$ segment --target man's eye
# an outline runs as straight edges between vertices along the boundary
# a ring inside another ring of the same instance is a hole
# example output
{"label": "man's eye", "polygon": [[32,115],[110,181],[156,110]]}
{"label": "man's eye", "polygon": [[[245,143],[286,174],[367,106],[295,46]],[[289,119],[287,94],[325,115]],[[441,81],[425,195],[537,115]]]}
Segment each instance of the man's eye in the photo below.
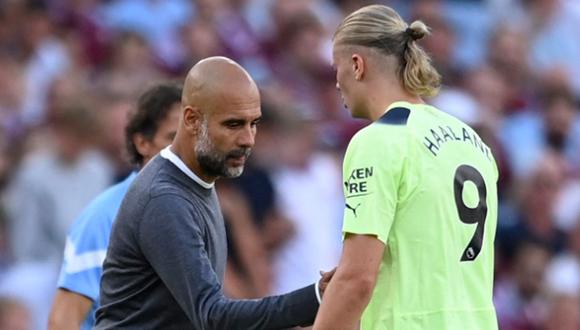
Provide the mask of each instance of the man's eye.
{"label": "man's eye", "polygon": [[226,126],[231,128],[235,128],[241,126],[241,123],[237,122],[229,122],[225,124],[227,125]]}

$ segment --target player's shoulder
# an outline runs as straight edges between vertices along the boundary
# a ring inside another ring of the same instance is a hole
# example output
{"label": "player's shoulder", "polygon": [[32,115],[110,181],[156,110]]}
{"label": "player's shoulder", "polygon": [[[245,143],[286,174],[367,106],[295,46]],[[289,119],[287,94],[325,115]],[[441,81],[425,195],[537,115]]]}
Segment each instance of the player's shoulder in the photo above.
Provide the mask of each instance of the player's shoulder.
{"label": "player's shoulder", "polygon": [[414,132],[412,135],[423,141],[425,134],[443,134],[446,138],[448,134],[455,133],[450,131],[452,128],[460,131],[465,130],[469,132],[469,135],[477,134],[473,128],[458,118],[432,105],[426,104],[417,104],[409,119],[409,129]]}
{"label": "player's shoulder", "polygon": [[82,212],[72,225],[70,232],[71,236],[84,235],[83,233],[93,231],[95,228],[103,225],[108,226],[113,220],[129,187],[136,175],[133,173],[122,181],[108,188],[95,198]]}
{"label": "player's shoulder", "polygon": [[91,202],[87,209],[91,213],[97,213],[102,212],[111,213],[115,214],[117,209],[126,193],[129,187],[135,178],[136,174],[133,173],[124,180],[110,187],[104,191]]}
{"label": "player's shoulder", "polygon": [[103,204],[110,202],[115,202],[123,198],[129,188],[131,184],[135,179],[137,175],[135,172],[133,172],[122,181],[117,183],[118,184],[113,185],[104,191],[96,198],[95,202]]}
{"label": "player's shoulder", "polygon": [[465,124],[459,119],[443,110],[438,108],[433,105],[429,104],[413,104],[412,107],[411,117],[409,121],[409,125],[415,129],[421,129],[427,126],[431,127],[435,124],[439,125],[454,124]]}

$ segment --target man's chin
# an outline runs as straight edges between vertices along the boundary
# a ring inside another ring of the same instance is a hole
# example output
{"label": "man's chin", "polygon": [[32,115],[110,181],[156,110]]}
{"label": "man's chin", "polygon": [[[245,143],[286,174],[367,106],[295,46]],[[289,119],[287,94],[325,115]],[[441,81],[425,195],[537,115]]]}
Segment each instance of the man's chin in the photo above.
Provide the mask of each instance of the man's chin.
{"label": "man's chin", "polygon": [[224,175],[225,173],[224,177],[229,178],[234,178],[238,177],[242,175],[244,169],[244,165],[240,165],[240,166],[233,167],[229,167],[225,172]]}

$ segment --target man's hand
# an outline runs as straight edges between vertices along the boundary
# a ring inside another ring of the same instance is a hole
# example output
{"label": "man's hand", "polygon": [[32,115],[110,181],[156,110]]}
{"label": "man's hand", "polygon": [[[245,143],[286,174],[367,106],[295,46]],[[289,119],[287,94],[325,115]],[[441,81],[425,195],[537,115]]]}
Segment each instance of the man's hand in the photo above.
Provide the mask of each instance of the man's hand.
{"label": "man's hand", "polygon": [[320,273],[321,277],[319,281],[319,287],[320,295],[322,298],[326,289],[336,270],[336,266],[335,268],[328,272],[320,271]]}
{"label": "man's hand", "polygon": [[325,296],[320,307],[312,330],[348,330],[355,329],[364,310],[372,297],[386,245],[375,236],[370,235],[347,234],[343,243],[343,252],[336,273],[326,289]]}

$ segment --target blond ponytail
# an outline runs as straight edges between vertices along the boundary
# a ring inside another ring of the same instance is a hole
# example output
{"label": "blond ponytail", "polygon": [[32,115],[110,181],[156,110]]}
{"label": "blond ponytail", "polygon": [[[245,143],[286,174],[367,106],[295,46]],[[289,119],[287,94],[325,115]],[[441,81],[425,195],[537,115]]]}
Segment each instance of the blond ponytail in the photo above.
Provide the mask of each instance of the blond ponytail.
{"label": "blond ponytail", "polygon": [[430,34],[428,28],[422,21],[414,21],[409,27],[403,20],[392,8],[381,5],[370,5],[362,8],[352,13],[344,19],[337,29],[333,38],[335,45],[357,45],[377,49],[383,54],[397,57],[399,61],[398,72],[403,85],[408,92],[418,96],[434,96],[438,91],[441,79],[439,74],[432,65],[429,57],[416,41]]}
{"label": "blond ponytail", "polygon": [[432,65],[429,57],[421,47],[415,42],[430,34],[428,27],[422,21],[415,21],[404,31],[408,39],[403,56],[404,62],[400,68],[401,72],[401,76],[403,84],[408,91],[416,95],[423,96],[432,96],[437,94],[441,79],[440,75]]}

